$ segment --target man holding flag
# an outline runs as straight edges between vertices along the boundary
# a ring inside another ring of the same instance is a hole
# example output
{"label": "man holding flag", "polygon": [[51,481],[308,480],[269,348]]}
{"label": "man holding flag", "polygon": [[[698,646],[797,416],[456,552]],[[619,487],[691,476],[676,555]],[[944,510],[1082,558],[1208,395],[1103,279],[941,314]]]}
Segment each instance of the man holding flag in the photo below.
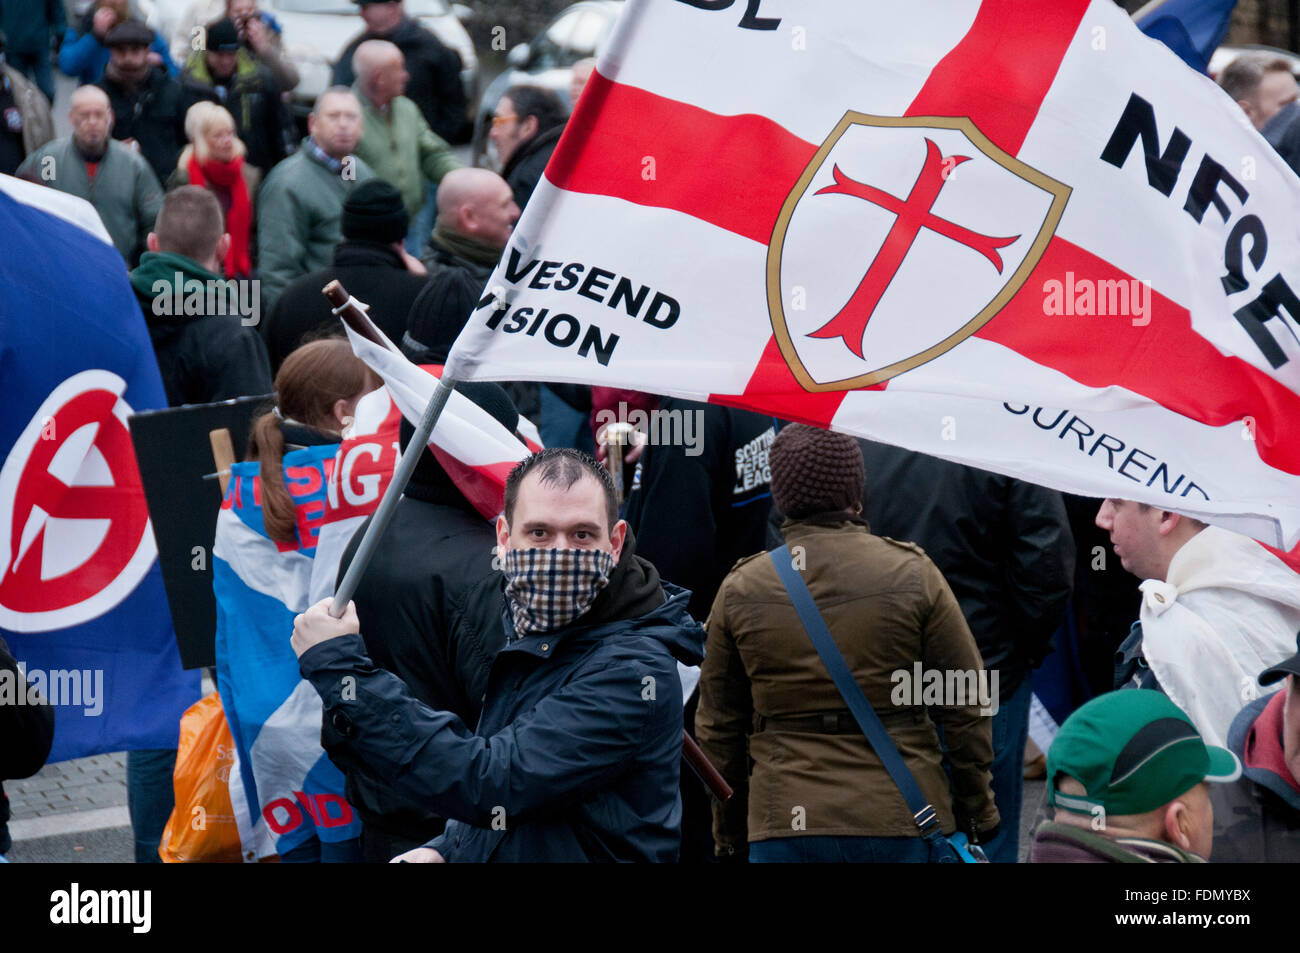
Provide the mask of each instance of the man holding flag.
{"label": "man holding flag", "polygon": [[368,770],[390,780],[393,792],[421,802],[452,819],[440,837],[402,858],[419,862],[676,860],[679,845],[682,688],[674,659],[696,665],[702,658],[703,630],[686,612],[688,593],[660,580],[654,566],[634,555],[634,542],[617,513],[612,480],[600,463],[576,451],[560,449],[536,453],[514,468],[506,484],[504,513],[496,523],[503,578],[489,577],[471,593],[465,615],[481,624],[498,618],[506,636],[489,675],[477,732],[473,735],[453,713],[426,708],[392,674],[376,668],[365,655],[354,607],[335,620],[323,600],[295,620],[293,643],[303,673],[325,701],[325,718],[342,740],[330,753],[334,760],[363,762]]}
{"label": "man holding flag", "polygon": [[[468,728],[476,725],[492,661],[505,640],[498,614],[488,618],[486,627],[461,618],[467,596],[485,577],[495,576],[493,524],[476,510],[431,450],[423,450],[396,511],[358,585],[355,599],[366,652],[377,666],[397,675],[423,704],[456,714]],[[347,771],[347,797],[362,820],[362,852],[366,862],[383,862],[429,841],[442,832],[445,819],[420,800],[401,797],[390,791],[387,778],[373,777],[354,760]],[[504,389],[492,383],[466,384],[460,391],[514,434],[519,416]],[[348,569],[371,522],[367,520],[355,533],[340,563],[340,575]],[[322,742],[329,753],[336,742],[347,743],[326,723]],[[400,430],[403,448],[409,444],[414,429],[403,419]]]}

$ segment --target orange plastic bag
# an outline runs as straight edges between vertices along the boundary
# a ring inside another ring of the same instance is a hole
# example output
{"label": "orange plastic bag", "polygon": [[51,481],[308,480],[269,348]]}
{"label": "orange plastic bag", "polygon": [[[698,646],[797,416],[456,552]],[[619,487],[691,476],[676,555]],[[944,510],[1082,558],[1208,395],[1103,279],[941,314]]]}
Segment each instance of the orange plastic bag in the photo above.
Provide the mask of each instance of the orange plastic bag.
{"label": "orange plastic bag", "polygon": [[174,772],[175,806],[161,839],[159,853],[165,863],[203,862],[241,862],[241,844],[229,794],[229,775],[234,762],[233,739],[217,692],[213,692],[190,707],[181,718],[176,766]]}

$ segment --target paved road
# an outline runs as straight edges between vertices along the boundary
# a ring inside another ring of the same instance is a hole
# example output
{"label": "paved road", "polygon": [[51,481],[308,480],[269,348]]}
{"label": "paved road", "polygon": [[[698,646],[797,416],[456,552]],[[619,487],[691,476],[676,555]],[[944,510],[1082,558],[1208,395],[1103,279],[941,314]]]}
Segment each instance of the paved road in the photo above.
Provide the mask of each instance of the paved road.
{"label": "paved road", "polygon": [[[126,806],[125,753],[117,753],[49,765],[30,780],[5,782],[13,816],[9,826],[15,843],[8,860],[15,863],[76,862],[131,863],[135,853]],[[1026,782],[1021,824],[1021,860],[1028,858],[1028,838],[1046,790],[1042,781]]]}

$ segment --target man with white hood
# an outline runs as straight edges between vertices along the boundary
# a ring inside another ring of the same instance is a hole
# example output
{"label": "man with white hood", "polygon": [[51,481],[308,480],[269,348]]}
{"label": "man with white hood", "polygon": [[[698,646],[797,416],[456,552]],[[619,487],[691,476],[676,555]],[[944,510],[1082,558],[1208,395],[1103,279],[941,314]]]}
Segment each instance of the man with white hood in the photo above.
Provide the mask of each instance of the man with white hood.
{"label": "man with white hood", "polygon": [[1096,524],[1107,532],[1124,568],[1143,580],[1140,616],[1117,654],[1116,686],[1160,689],[1188,714],[1208,744],[1223,746],[1236,711],[1259,695],[1258,674],[1291,655],[1300,625],[1300,575],[1257,541],[1176,513],[1130,500],[1106,499],[1098,512]]}

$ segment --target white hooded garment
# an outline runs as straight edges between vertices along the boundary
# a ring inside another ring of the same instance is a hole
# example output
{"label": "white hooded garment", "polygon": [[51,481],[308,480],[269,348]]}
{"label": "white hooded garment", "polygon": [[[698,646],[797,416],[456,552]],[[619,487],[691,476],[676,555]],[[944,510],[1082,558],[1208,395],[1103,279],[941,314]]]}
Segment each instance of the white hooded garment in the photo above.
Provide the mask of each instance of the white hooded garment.
{"label": "white hooded garment", "polygon": [[1207,744],[1224,746],[1232,718],[1250,701],[1273,689],[1258,686],[1258,673],[1295,654],[1300,626],[1300,576],[1272,553],[1249,538],[1211,525],[1189,540],[1171,559],[1166,581],[1150,579],[1141,583],[1142,652],[1164,691],[1191,718]]}

